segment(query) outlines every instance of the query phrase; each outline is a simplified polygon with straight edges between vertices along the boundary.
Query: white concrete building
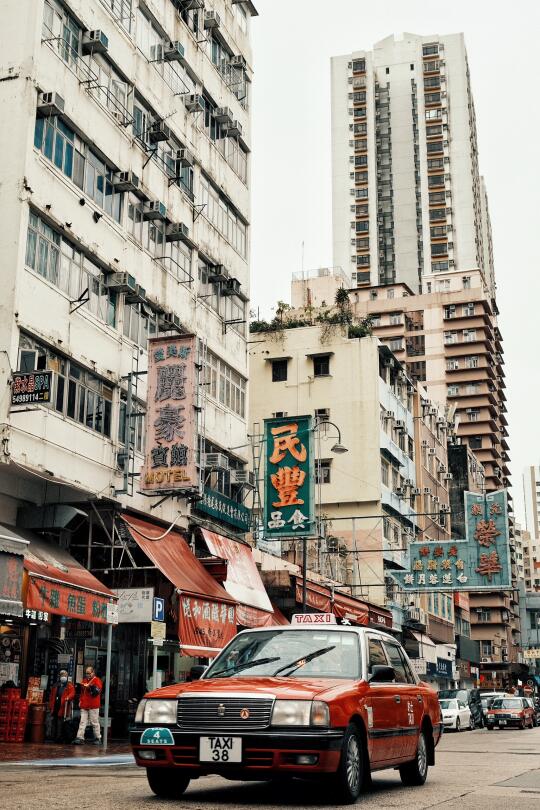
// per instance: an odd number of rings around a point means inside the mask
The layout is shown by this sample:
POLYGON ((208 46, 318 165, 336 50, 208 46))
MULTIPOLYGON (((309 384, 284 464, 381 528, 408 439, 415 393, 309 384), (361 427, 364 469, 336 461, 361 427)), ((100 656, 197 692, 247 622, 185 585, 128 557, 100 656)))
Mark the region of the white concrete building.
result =
MULTIPOLYGON (((251 2, 158 0, 6 0, 2 4, 0 92, 4 123, 0 130, 0 148, 5 158, 0 173, 2 294, 0 308, 0 523, 15 525, 20 506, 98 501, 112 509, 128 508, 169 522, 181 512, 177 525, 186 529, 191 509, 184 499, 158 504, 138 492, 146 393, 147 337, 160 333, 191 332, 198 336, 206 383, 199 429, 204 432, 207 450, 227 455, 232 467, 242 467, 247 457, 226 450, 246 443, 246 311, 249 287, 250 16, 256 12, 251 2), (15 370, 53 370, 52 404, 10 407, 10 378, 15 370)), ((216 476, 215 487, 230 495, 230 476, 225 471, 216 476)))
POLYGON ((494 284, 490 226, 484 185, 479 173, 475 115, 463 34, 422 36, 405 32, 399 40, 391 36, 375 44, 372 51, 359 51, 332 58, 333 259, 334 265, 342 267, 357 285, 377 285, 398 282, 407 284, 413 292, 419 292, 427 277, 443 272, 461 273, 479 268, 492 292, 494 284))

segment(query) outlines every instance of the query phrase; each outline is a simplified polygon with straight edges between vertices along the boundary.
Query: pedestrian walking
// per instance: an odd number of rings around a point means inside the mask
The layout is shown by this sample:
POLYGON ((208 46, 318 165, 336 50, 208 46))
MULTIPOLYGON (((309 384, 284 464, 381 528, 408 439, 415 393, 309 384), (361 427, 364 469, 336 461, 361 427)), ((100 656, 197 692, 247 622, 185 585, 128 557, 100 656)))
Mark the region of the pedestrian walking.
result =
POLYGON ((78 684, 80 691, 79 703, 81 715, 79 727, 74 744, 80 745, 84 743, 85 732, 88 724, 92 725, 94 735, 93 744, 97 745, 101 744, 101 731, 99 721, 99 710, 103 685, 101 679, 96 676, 93 666, 87 665, 82 683, 78 684))
POLYGON ((49 699, 49 709, 52 721, 51 728, 51 738, 56 742, 65 742, 64 724, 71 719, 73 712, 73 704, 76 692, 75 687, 69 680, 67 670, 60 670, 58 680, 52 687, 49 699))

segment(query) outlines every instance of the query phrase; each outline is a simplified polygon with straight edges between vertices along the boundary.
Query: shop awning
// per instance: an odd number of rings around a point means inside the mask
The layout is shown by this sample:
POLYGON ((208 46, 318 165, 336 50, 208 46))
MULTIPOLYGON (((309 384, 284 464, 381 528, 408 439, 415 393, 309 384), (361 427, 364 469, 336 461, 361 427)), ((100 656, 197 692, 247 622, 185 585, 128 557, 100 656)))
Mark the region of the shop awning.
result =
POLYGON ((393 621, 392 612, 386 608, 375 605, 368 604, 369 618, 369 624, 379 628, 392 629, 393 625, 393 621))
MULTIPOLYGON (((359 625, 367 625, 369 620, 369 613, 368 606, 363 602, 347 594, 337 591, 332 594, 331 590, 327 587, 308 580, 306 592, 306 602, 309 607, 321 612, 333 612, 338 618, 345 619, 359 625)), ((303 583, 301 577, 296 577, 296 601, 302 604, 303 583)))
POLYGON ((21 528, 21 537, 30 541, 25 550, 24 567, 28 576, 24 608, 28 611, 39 611, 43 613, 60 615, 71 618, 103 624, 107 623, 107 604, 118 597, 66 551, 21 528))
POLYGON ((273 605, 273 609, 272 624, 275 626, 286 626, 291 624, 283 614, 279 608, 273 605))
POLYGON ((273 622, 273 608, 254 560, 250 546, 206 529, 201 529, 202 536, 210 553, 214 556, 227 561, 227 575, 223 584, 227 592, 239 603, 237 607, 237 619, 239 624, 245 627, 251 627, 272 626, 273 622))
POLYGON ((22 593, 23 571, 23 557, 28 541, 17 535, 13 529, 0 525, 0 615, 21 617, 23 613, 22 593))
POLYGON ((418 657, 427 661, 427 662, 436 664, 437 660, 437 646, 428 635, 419 632, 414 630, 410 630, 406 631, 414 638, 418 646, 418 657))
POLYGON ((175 587, 179 595, 179 636, 181 653, 192 656, 213 657, 236 635, 236 602, 210 574, 192 553, 184 537, 177 531, 166 532, 165 528, 131 516, 123 518, 133 538, 145 554, 175 587))

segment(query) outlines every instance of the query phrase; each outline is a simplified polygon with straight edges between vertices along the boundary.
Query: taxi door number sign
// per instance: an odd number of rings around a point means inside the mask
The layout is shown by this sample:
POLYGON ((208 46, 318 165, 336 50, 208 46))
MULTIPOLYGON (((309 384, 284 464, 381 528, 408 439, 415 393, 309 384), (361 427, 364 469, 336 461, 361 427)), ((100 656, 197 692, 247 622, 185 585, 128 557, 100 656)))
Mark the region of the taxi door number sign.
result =
POLYGON ((149 728, 144 730, 141 736, 140 744, 151 745, 174 745, 174 739, 171 731, 167 728, 157 728, 149 728))

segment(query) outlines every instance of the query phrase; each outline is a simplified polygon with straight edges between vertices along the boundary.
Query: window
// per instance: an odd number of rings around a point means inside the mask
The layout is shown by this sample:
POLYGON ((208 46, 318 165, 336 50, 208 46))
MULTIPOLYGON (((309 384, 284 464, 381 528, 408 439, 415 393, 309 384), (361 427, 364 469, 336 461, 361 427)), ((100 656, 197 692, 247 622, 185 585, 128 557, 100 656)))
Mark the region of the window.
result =
POLYGON ((79 58, 82 30, 75 20, 62 5, 54 0, 45 0, 42 33, 43 39, 50 40, 52 45, 57 49, 62 59, 70 66, 76 65, 79 58))
POLYGON ((477 338, 476 331, 475 329, 470 329, 466 330, 463 330, 463 338, 464 342, 475 342, 477 338))
POLYGON ((465 367, 468 368, 477 368, 479 365, 479 356, 474 356, 472 355, 465 358, 465 367))
POLYGON ((388 662, 380 639, 368 635, 369 672, 372 673, 374 665, 383 666, 387 666, 388 662))
POLYGON ((426 93, 425 96, 425 103, 428 104, 439 103, 441 99, 441 94, 439 93, 426 93))
POLYGON ((471 287, 471 277, 469 276, 463 276, 462 279, 463 289, 470 289, 471 287))
POLYGON ((362 232, 368 232, 369 230, 369 220, 362 220, 355 223, 355 229, 357 233, 362 232))
POLYGON ((448 396, 455 396, 459 395, 459 391, 460 389, 459 385, 455 384, 451 384, 450 386, 449 384, 447 390, 448 396))
POLYGON ((491 619, 491 611, 487 609, 478 609, 477 612, 478 621, 481 622, 489 622, 491 619))
POLYGON ((446 236, 447 232, 447 225, 441 225, 439 226, 435 226, 430 228, 430 236, 433 240, 433 238, 438 238, 446 236))
POLYGON ((365 72, 365 59, 358 59, 353 61, 352 65, 352 69, 354 73, 365 72))
POLYGON ((367 149, 367 140, 363 139, 356 139, 354 142, 354 149, 358 151, 366 151, 367 149))
POLYGON ((442 117, 442 108, 434 108, 430 109, 425 109, 425 118, 427 121, 432 120, 440 120, 442 117))
POLYGON ((356 199, 364 199, 368 198, 369 192, 368 188, 364 188, 362 189, 355 189, 354 191, 354 195, 356 199))
POLYGON ((439 43, 429 44, 424 45, 422 50, 423 56, 438 55, 439 51, 439 43))
POLYGON ((455 318, 456 316, 456 306, 453 304, 444 307, 444 316, 446 319, 455 318))
POLYGON ((451 332, 445 331, 444 334, 444 342, 446 345, 458 343, 458 337, 457 332, 451 332))
POLYGON ((331 483, 331 459, 317 459, 315 466, 315 484, 327 484, 331 483))
POLYGON ((213 353, 208 350, 205 380, 208 395, 243 418, 245 414, 246 380, 237 372, 213 353))
POLYGON ((381 474, 382 482, 385 486, 389 487, 389 463, 382 459, 381 466, 381 474))
POLYGON ((158 332, 157 314, 144 305, 140 304, 130 304, 124 303, 123 314, 123 335, 135 343, 145 349, 147 348, 147 338, 156 336, 158 332))
POLYGON ((369 238, 362 238, 360 239, 356 239, 356 249, 359 250, 368 250, 369 248, 369 238))
POLYGON ((30 337, 22 334, 20 338, 21 357, 28 371, 46 368, 56 372, 55 389, 52 394, 55 410, 101 434, 110 437, 113 393, 113 386, 67 358, 57 354, 30 337), (31 360, 32 353, 35 359, 33 368, 31 360))
POLYGON ((101 269, 70 242, 62 237, 42 219, 37 214, 30 212, 25 259, 26 266, 38 273, 69 296, 71 300, 75 300, 85 292, 89 300, 83 305, 101 320, 111 326, 116 326, 117 294, 108 290, 101 269))
POLYGON ((132 414, 128 427, 126 418, 127 400, 127 394, 122 391, 120 397, 118 425, 118 441, 125 446, 127 439, 136 452, 142 454, 144 451, 144 416, 145 408, 143 402, 136 400, 132 400, 132 414), (125 431, 129 429, 130 433, 128 438, 125 431))
POLYGON ((403 347, 403 341, 401 337, 397 337, 395 338, 391 338, 389 339, 388 344, 389 348, 393 351, 401 351, 403 347))
POLYGON ((428 188, 438 187, 444 185, 444 175, 433 175, 428 177, 428 188))
MULTIPOLYGON (((443 144, 442 140, 439 141, 427 142, 427 151, 428 155, 435 153, 443 153, 443 144)), ((429 166, 429 160, 428 162, 428 168, 429 166)))
POLYGON ((479 421, 480 414, 480 410, 475 408, 476 409, 467 409, 467 415, 468 419, 470 422, 474 422, 479 421))
POLYGON ((440 88, 441 80, 440 76, 433 76, 429 77, 424 77, 424 89, 435 88, 440 88))
POLYGON ((429 204, 432 205, 440 204, 445 202, 446 198, 445 192, 430 192, 429 195, 429 204))
POLYGON ((247 256, 247 227, 228 202, 205 177, 201 175, 200 187, 201 204, 205 205, 204 212, 205 216, 243 258, 247 256))
POLYGON ((313 368, 315 377, 324 376, 328 376, 330 373, 330 355, 323 355, 319 356, 313 356, 313 368))
POLYGON ((429 137, 440 135, 442 134, 442 126, 440 125, 428 125, 430 126, 426 126, 426 136, 429 137))
POLYGON ((463 306, 463 315, 467 317, 469 316, 473 316, 474 314, 474 303, 468 303, 464 305, 463 306))
POLYGON ((354 173, 354 179, 355 183, 367 183, 368 181, 368 172, 366 171, 358 171, 354 173))
POLYGON ((442 169, 444 165, 444 160, 441 158, 431 158, 433 159, 428 159, 427 164, 428 171, 439 169, 442 169))
POLYGON ((286 358, 282 359, 272 360, 272 382, 279 382, 287 380, 288 360, 286 358))
POLYGON ((384 641, 384 647, 388 656, 390 666, 394 668, 396 675, 395 679, 396 683, 405 683, 414 682, 414 678, 407 671, 404 659, 398 646, 384 641))
POLYGON ((429 211, 429 216, 430 222, 444 220, 446 219, 446 208, 439 208, 437 209, 433 209, 429 211))
POLYGON ((468 444, 470 448, 474 450, 482 449, 482 437, 480 436, 470 436, 468 439, 468 444))
POLYGON ((356 155, 354 158, 354 165, 357 166, 367 166, 368 162, 368 156, 366 155, 356 155))
POLYGON ((357 266, 370 266, 370 259, 369 255, 365 255, 361 256, 357 256, 356 258, 356 262, 357 266))
POLYGON ((402 323, 402 313, 398 312, 393 312, 391 313, 390 314, 390 325, 398 325, 402 323))
MULTIPOLYGON (((353 131, 355 135, 365 135, 367 132, 367 123, 354 123, 353 127, 353 131)), ((366 143, 367 145, 367 140, 366 143)))
POLYGON ((492 642, 490 641, 482 641, 480 642, 481 648, 481 656, 484 657, 488 657, 492 655, 492 642))
POLYGON ((430 61, 424 62, 423 69, 425 73, 432 72, 439 70, 440 64, 438 60, 432 60, 434 61, 430 61))

